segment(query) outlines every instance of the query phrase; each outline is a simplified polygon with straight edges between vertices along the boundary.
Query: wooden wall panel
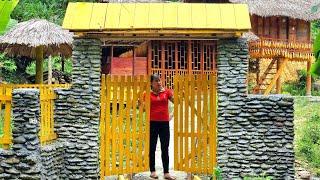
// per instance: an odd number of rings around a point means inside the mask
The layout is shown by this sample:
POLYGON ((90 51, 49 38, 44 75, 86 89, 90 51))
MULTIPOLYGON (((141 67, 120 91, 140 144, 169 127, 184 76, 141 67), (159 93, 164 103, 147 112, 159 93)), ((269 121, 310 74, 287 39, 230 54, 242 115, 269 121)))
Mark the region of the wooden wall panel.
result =
POLYGON ((270 18, 270 37, 273 38, 278 38, 278 17, 274 16, 270 18))
POLYGON ((263 20, 263 36, 266 37, 270 37, 270 27, 271 29, 270 24, 270 18, 268 17, 264 17, 263 20))
POLYGON ((287 38, 291 41, 295 41, 296 39, 296 32, 297 26, 296 28, 297 24, 297 21, 294 19, 289 19, 289 38, 287 38))
POLYGON ((297 20, 296 33, 296 37, 297 41, 309 42, 310 40, 310 22, 308 22, 301 20, 297 20))
POLYGON ((279 20, 280 20, 279 23, 279 39, 286 39, 288 38, 288 34, 287 30, 288 32, 288 26, 287 28, 288 24, 288 19, 285 17, 280 17, 279 20))
MULTIPOLYGON (((126 58, 114 57, 112 60, 112 65, 111 74, 114 75, 132 75, 133 70, 132 65, 132 58, 126 58)), ((146 75, 147 73, 147 58, 145 57, 135 57, 134 67, 135 69, 135 74, 133 75, 146 75)))

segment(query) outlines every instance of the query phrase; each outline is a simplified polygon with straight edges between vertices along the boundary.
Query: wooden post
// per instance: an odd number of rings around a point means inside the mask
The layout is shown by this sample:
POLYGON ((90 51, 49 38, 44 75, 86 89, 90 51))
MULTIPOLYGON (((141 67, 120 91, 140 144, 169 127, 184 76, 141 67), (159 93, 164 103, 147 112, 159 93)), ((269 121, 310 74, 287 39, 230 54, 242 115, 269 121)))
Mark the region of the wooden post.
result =
MULTIPOLYGON (((281 94, 281 74, 277 80, 276 85, 276 94, 281 94)), ((278 72, 280 67, 281 61, 281 59, 277 59, 277 72, 278 72)))
POLYGON ((151 67, 152 63, 152 43, 151 45, 152 41, 150 41, 152 40, 148 41, 148 45, 147 49, 148 53, 147 58, 147 71, 148 75, 151 75, 152 71, 151 72, 152 65, 151 67))
POLYGON ((44 47, 43 46, 39 46, 35 48, 36 52, 36 76, 35 83, 38 84, 42 84, 43 82, 43 51, 44 47))
POLYGON ((179 43, 175 42, 175 76, 178 72, 178 63, 179 59, 178 52, 178 44, 179 43))
POLYGON ((188 74, 192 74, 192 51, 191 47, 192 49, 191 45, 192 47, 191 40, 188 40, 187 52, 187 56, 188 66, 187 64, 188 70, 188 74))
POLYGON ((306 86, 306 94, 307 96, 311 96, 311 86, 312 82, 310 70, 311 70, 311 60, 307 61, 307 77, 306 81, 307 79, 306 86))
POLYGON ((203 41, 200 41, 200 70, 201 74, 204 74, 204 46, 203 41))
POLYGON ((48 59, 48 84, 52 84, 52 61, 51 54, 48 59))
POLYGON ((113 46, 111 46, 110 49, 110 74, 112 75, 113 70, 112 69, 113 53, 113 46))
POLYGON ((135 73, 135 55, 136 57, 135 52, 135 48, 133 45, 133 51, 132 49, 133 53, 132 66, 132 74, 134 77, 135 73))
POLYGON ((64 72, 65 68, 65 57, 64 56, 60 57, 62 58, 61 61, 61 71, 64 72))
POLYGON ((163 39, 161 42, 161 78, 162 82, 165 86, 166 88, 165 75, 165 45, 163 39))

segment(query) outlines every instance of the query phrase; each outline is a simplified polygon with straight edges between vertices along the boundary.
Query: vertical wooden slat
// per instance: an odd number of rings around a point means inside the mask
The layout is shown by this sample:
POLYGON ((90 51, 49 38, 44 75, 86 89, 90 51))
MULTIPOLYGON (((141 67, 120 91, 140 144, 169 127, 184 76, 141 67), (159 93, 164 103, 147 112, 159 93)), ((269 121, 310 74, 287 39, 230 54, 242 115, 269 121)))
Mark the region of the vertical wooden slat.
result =
MULTIPOLYGON (((134 83, 133 86, 133 99, 132 103, 133 109, 132 128, 133 132, 132 133, 132 142, 133 140, 132 147, 133 145, 132 149, 133 153, 132 152, 133 160, 133 172, 136 172, 137 170, 137 161, 136 161, 138 157, 137 156, 137 147, 136 143, 137 137, 136 132, 137 134, 137 121, 136 117, 137 115, 136 111, 137 107, 136 108, 137 96, 137 83, 134 83)), ((138 82, 139 80, 139 79, 136 75, 133 82, 138 82)))
POLYGON ((107 76, 103 75, 101 77, 101 82, 100 101, 100 123, 100 179, 104 179, 106 167, 105 156, 106 141, 105 136, 106 132, 105 131, 105 125, 106 127, 105 120, 105 108, 106 104, 105 100, 106 96, 105 91, 106 77, 107 76))
POLYGON ((191 88, 190 100, 191 112, 191 146, 191 167, 190 172, 194 172, 195 170, 194 166, 195 164, 195 135, 194 137, 195 131, 195 77, 193 74, 191 77, 190 89, 191 88))
POLYGON ((111 46, 110 49, 110 74, 112 75, 114 73, 113 70, 115 68, 112 67, 113 55, 113 46, 111 46))
POLYGON ((131 111, 131 105, 132 103, 131 98, 132 100, 131 96, 132 76, 127 76, 126 85, 126 118, 125 116, 126 122, 126 145, 125 143, 126 150, 125 155, 126 153, 126 172, 130 172, 130 164, 131 162, 130 157, 131 159, 130 152, 130 138, 131 126, 130 128, 131 119, 130 115, 131 111))
POLYGON ((311 92, 312 80, 310 72, 311 68, 311 60, 307 61, 307 75, 306 90, 306 94, 307 96, 311 96, 311 92))
POLYGON ((111 113, 112 119, 111 117, 112 124, 112 129, 111 127, 112 134, 112 138, 111 136, 112 142, 112 169, 111 173, 114 174, 118 174, 116 164, 116 158, 117 144, 116 146, 117 140, 117 114, 116 116, 117 110, 117 98, 118 80, 118 76, 114 76, 113 83, 112 82, 112 87, 111 89, 113 94, 112 95, 112 115, 111 113))
POLYGON ((200 70, 201 74, 204 74, 204 46, 203 41, 200 41, 200 70))
POLYGON ((203 129, 204 133, 200 136, 203 138, 203 157, 202 155, 203 160, 202 173, 207 173, 208 171, 207 167, 209 162, 208 163, 207 148, 208 128, 208 91, 208 82, 207 75, 202 75, 203 77, 203 110, 202 114, 203 120, 203 129))
POLYGON ((179 85, 179 76, 177 73, 174 77, 174 158, 175 156, 174 163, 174 169, 177 170, 178 168, 178 134, 178 118, 179 104, 179 85))
POLYGON ((150 88, 151 90, 150 85, 151 85, 150 82, 149 77, 146 77, 146 94, 145 99, 146 107, 145 105, 146 117, 145 123, 146 125, 146 130, 145 135, 147 140, 146 141, 146 152, 145 157, 146 167, 144 168, 148 169, 149 167, 149 151, 150 141, 149 137, 150 129, 150 88))
POLYGON ((183 136, 183 122, 184 113, 183 115, 184 109, 184 103, 183 105, 184 97, 184 84, 182 82, 183 76, 180 76, 178 80, 179 82, 179 88, 180 96, 179 103, 180 101, 179 107, 179 111, 180 115, 178 120, 179 130, 178 135, 179 133, 179 137, 178 141, 180 142, 179 149, 179 166, 178 164, 179 169, 177 170, 183 170, 183 136))
MULTIPOLYGON (((144 140, 144 137, 142 136, 144 131, 143 128, 143 107, 141 106, 139 106, 138 127, 138 138, 139 142, 138 147, 138 157, 142 157, 140 158, 138 158, 138 164, 139 166, 138 171, 143 171, 143 167, 142 154, 142 144, 144 140)), ((140 100, 141 99, 143 94, 145 90, 143 86, 144 84, 144 77, 142 74, 139 79, 140 79, 139 86, 139 92, 138 96, 140 100)))
POLYGON ((212 122, 211 127, 212 133, 213 131, 211 138, 212 136, 213 146, 213 150, 211 151, 213 156, 213 163, 212 163, 214 167, 216 167, 217 159, 216 155, 217 149, 217 98, 217 91, 216 87, 217 77, 215 73, 212 81, 213 85, 211 89, 212 89, 212 93, 211 95, 213 100, 212 109, 212 122))
POLYGON ((189 80, 190 74, 186 76, 184 76, 184 87, 185 93, 184 97, 185 101, 184 107, 185 105, 184 123, 184 158, 184 169, 186 169, 186 171, 189 167, 189 159, 188 154, 189 152, 188 143, 189 145, 188 140, 189 140, 188 135, 189 117, 189 84, 189 80))
POLYGON ((175 59, 175 73, 173 74, 177 74, 178 72, 178 63, 179 59, 178 52, 178 43, 176 40, 175 45, 175 51, 174 49, 175 54, 174 57, 175 55, 174 61, 175 59))
POLYGON ((201 123, 202 119, 201 114, 201 100, 202 82, 201 75, 198 75, 197 78, 197 112, 197 144, 196 148, 197 158, 197 172, 201 172, 201 135, 200 137, 201 131, 201 123))
POLYGON ((164 84, 165 82, 165 78, 166 80, 165 73, 165 46, 164 41, 161 41, 161 80, 164 84))
POLYGON ((123 133, 124 135, 123 128, 123 116, 124 106, 123 108, 124 102, 123 104, 124 98, 124 88, 125 76, 121 76, 120 79, 119 86, 120 84, 119 101, 119 114, 118 112, 119 132, 118 136, 119 138, 119 172, 117 173, 122 174, 124 174, 123 167, 123 133))
MULTIPOLYGON (((7 143, 8 144, 4 144, 4 148, 8 149, 11 143, 12 138, 11 137, 10 129, 11 121, 11 102, 13 101, 7 101, 9 100, 5 101, 5 106, 4 123, 3 128, 4 134, 4 138, 7 143)), ((4 88, 4 93, 7 96, 11 96, 12 98, 12 88, 10 87, 6 88, 4 88)))
POLYGON ((106 175, 110 175, 112 171, 110 169, 110 149, 112 149, 112 145, 110 139, 111 141, 112 136, 110 126, 111 116, 110 112, 111 104, 110 98, 112 89, 111 88, 112 86, 111 81, 111 77, 109 74, 107 77, 106 75, 106 80, 104 85, 105 89, 102 90, 106 91, 106 93, 105 104, 106 102, 105 117, 105 148, 106 146, 105 155, 105 165, 106 163, 105 169, 105 173, 106 175))

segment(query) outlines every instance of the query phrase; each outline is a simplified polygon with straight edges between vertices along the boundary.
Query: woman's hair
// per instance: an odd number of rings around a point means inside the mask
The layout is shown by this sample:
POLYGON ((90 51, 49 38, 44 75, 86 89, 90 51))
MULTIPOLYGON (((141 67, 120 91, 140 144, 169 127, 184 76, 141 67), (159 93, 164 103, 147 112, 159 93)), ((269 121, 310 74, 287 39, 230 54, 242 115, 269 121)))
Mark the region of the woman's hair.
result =
POLYGON ((155 80, 159 80, 160 78, 161 77, 157 74, 152 74, 151 77, 151 82, 153 82, 155 80))

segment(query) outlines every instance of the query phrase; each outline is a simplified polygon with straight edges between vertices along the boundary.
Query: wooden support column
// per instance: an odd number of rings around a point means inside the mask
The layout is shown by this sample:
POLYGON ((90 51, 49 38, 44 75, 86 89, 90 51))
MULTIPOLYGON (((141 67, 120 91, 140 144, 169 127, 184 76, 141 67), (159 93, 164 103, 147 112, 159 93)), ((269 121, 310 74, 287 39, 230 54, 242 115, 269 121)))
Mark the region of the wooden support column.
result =
POLYGON ((134 45, 132 50, 133 52, 132 66, 132 75, 135 76, 135 56, 136 56, 135 52, 135 48, 134 45))
POLYGON ((179 60, 178 57, 179 59, 178 54, 178 44, 179 43, 175 42, 175 75, 178 74, 178 62, 179 60))
POLYGON ((43 84, 43 62, 44 48, 43 46, 39 46, 37 47, 36 48, 36 74, 35 83, 38 84, 43 84))
POLYGON ((166 84, 164 83, 166 83, 165 80, 166 76, 165 78, 165 46, 164 41, 161 41, 161 77, 162 83, 166 84))
POLYGON ((152 71, 151 72, 152 65, 151 67, 152 63, 152 43, 151 45, 152 41, 148 41, 147 50, 148 51, 147 58, 147 71, 148 75, 151 75, 152 71))
POLYGON ((203 41, 200 41, 200 70, 201 74, 204 74, 204 46, 203 41))
POLYGON ((191 50, 192 46, 191 48, 192 44, 191 46, 191 40, 188 40, 187 52, 187 56, 188 66, 187 64, 188 70, 188 74, 192 74, 192 48, 191 50))
POLYGON ((110 72, 111 76, 113 72, 112 64, 113 58, 113 46, 111 46, 110 49, 110 72))
MULTIPOLYGON (((281 94, 281 74, 277 80, 276 85, 276 94, 281 94)), ((281 59, 277 59, 277 73, 279 71, 281 63, 281 59)))
POLYGON ((65 70, 65 58, 63 55, 61 58, 61 71, 64 72, 65 70))
POLYGON ((307 63, 307 77, 306 82, 307 80, 306 85, 306 94, 307 96, 311 96, 311 86, 312 82, 310 70, 311 70, 311 61, 310 59, 307 63))
POLYGON ((52 61, 51 54, 48 59, 48 84, 52 84, 52 61))

